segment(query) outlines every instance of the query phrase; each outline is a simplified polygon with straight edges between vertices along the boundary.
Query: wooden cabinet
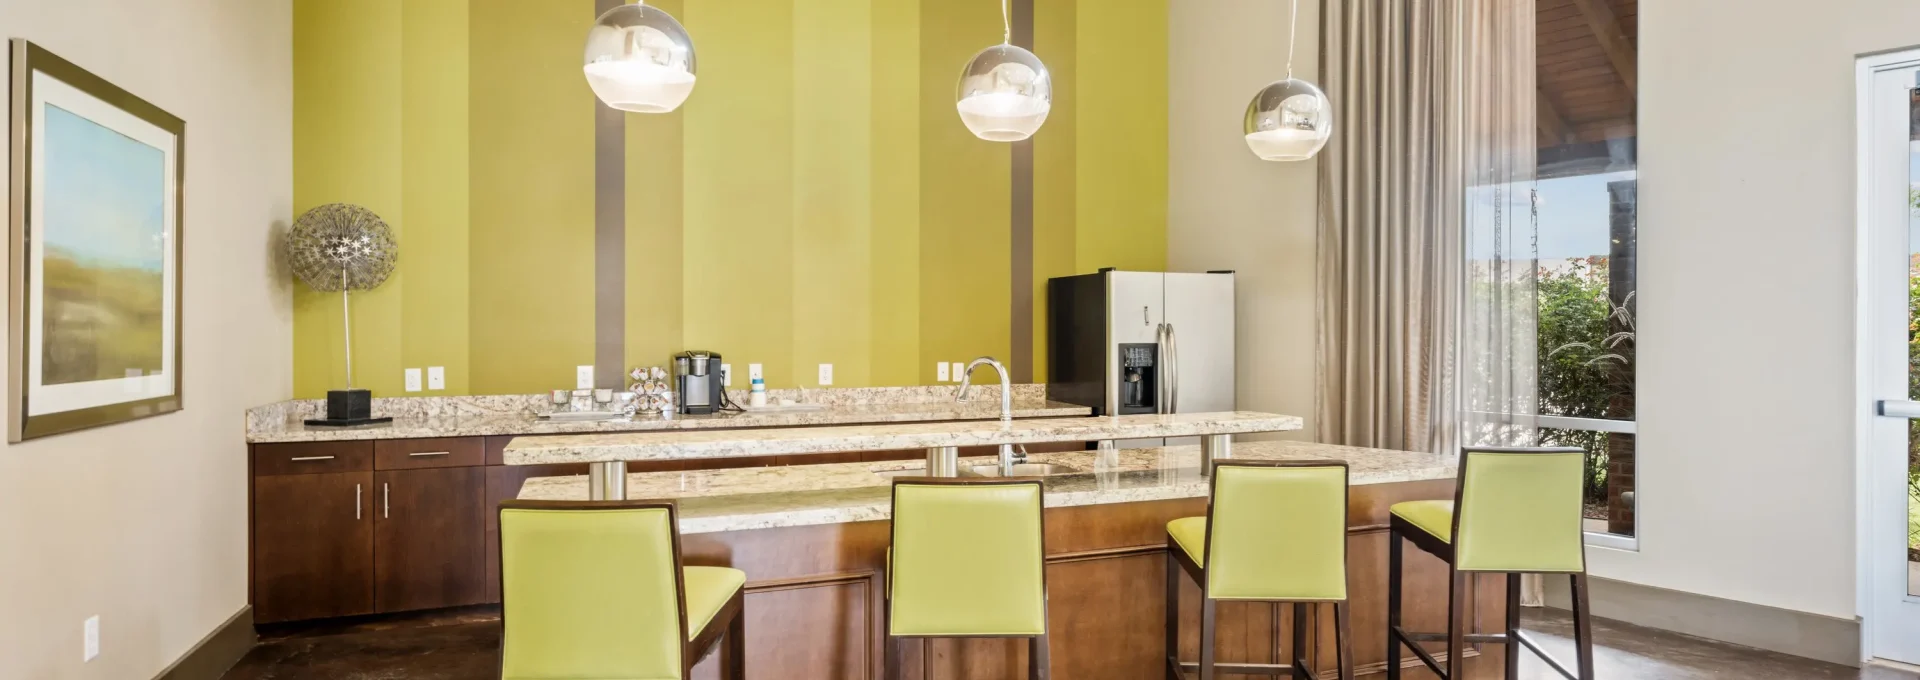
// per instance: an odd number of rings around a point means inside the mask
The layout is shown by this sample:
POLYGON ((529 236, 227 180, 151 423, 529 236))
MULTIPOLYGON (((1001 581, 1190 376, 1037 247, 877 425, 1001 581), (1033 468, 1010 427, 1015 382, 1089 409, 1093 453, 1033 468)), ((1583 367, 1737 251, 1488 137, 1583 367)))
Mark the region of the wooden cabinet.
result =
POLYGON ((488 601, 487 572, 482 551, 485 543, 483 505, 485 476, 481 467, 449 467, 382 471, 374 474, 377 508, 374 526, 373 572, 375 610, 383 612, 402 611, 467 605, 488 601))
POLYGON ((373 475, 371 471, 256 476, 253 481, 254 509, 253 536, 254 620, 265 623, 370 613, 374 611, 374 556, 373 475))
POLYGON ((267 623, 478 604, 490 601, 484 547, 485 478, 480 440, 473 438, 256 445, 253 450, 252 589, 256 622, 267 623))

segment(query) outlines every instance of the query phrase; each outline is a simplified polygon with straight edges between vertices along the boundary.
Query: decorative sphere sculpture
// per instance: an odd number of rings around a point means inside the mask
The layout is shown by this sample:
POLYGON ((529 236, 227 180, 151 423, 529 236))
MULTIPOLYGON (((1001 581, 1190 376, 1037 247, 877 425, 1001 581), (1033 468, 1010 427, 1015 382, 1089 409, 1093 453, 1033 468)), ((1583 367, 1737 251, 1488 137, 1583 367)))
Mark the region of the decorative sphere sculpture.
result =
POLYGON ((624 4, 602 14, 591 28, 586 42, 584 71, 590 87, 598 98, 612 109, 642 113, 666 113, 677 109, 689 96, 695 84, 695 52, 690 36, 681 24, 664 10, 642 4, 624 4))
POLYGON ((1044 123, 1051 109, 1051 80, 1049 70, 1031 51, 1008 44, 1001 44, 984 49, 968 63, 959 79, 956 107, 963 122, 973 134, 984 140, 999 142, 1017 142, 1031 137, 1044 123))
POLYGON ((393 271, 397 261, 397 244, 389 227, 379 216, 364 207, 341 202, 314 207, 297 219, 287 238, 288 260, 295 275, 315 290, 325 292, 352 290, 370 290, 384 282, 393 271))
POLYGON ((1289 78, 1271 83, 1256 94, 1247 109, 1244 124, 1246 144, 1260 159, 1270 161, 1299 161, 1311 158, 1323 148, 1333 133, 1333 120, 1331 103, 1323 92, 1310 82, 1289 78))

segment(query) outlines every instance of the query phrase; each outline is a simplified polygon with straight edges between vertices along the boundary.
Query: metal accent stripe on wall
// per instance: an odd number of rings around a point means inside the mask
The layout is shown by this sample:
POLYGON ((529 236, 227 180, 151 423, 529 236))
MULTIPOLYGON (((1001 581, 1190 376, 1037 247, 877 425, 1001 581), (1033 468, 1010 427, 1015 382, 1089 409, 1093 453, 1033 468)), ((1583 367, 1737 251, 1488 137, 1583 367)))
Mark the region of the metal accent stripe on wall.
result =
MULTIPOLYGON (((594 381, 596 387, 619 389, 624 386, 625 362, 625 230, 625 173, 626 169, 625 112, 607 106, 595 97, 594 204, 594 381)), ((595 17, 623 4, 625 0, 595 0, 595 17)))
MULTIPOLYGON (((1018 383, 1034 382, 1033 310, 1034 304, 1034 156, 1033 139, 1014 142, 1011 150, 1010 251, 1010 359, 1011 381, 1018 383)), ((1013 0, 1010 5, 1011 43, 1029 50, 1034 50, 1034 0, 1013 0)))

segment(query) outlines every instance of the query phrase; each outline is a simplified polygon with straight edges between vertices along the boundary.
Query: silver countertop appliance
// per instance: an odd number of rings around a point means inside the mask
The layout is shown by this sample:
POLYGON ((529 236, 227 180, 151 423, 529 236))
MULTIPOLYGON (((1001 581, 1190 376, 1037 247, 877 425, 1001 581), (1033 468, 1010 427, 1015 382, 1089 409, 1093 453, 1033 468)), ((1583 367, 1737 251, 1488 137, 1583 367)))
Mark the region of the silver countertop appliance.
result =
POLYGON ((721 410, 726 400, 723 391, 722 358, 718 353, 696 350, 678 353, 674 358, 675 400, 679 414, 711 414, 721 410))
MULTIPOLYGON (((1051 399, 1093 407, 1101 415, 1235 411, 1235 277, 1232 271, 1201 273, 1134 272, 1103 269, 1096 273, 1048 280, 1048 394, 1051 399)), ((1117 443, 1121 448, 1196 443, 1188 438, 1177 440, 1136 440, 1117 443)))

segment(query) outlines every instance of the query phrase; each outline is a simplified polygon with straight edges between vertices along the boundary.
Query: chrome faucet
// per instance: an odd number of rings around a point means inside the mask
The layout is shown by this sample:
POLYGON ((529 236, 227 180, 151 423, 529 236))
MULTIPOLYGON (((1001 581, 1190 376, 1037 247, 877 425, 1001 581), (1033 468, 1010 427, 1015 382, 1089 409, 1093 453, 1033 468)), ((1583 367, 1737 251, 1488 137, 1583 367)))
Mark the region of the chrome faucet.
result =
MULTIPOLYGON (((988 365, 995 369, 1000 380, 1001 387, 1000 396, 1001 406, 1000 421, 1004 423, 1012 421, 1011 396, 1011 387, 1008 373, 1003 364, 990 357, 980 357, 969 363, 962 375, 962 380, 956 401, 965 401, 970 387, 971 372, 980 365, 988 365)), ((1023 449, 1017 452, 1013 444, 1000 444, 998 448, 998 464, 1002 477, 1012 476, 1013 465, 1026 462, 1026 456, 1023 449)))

